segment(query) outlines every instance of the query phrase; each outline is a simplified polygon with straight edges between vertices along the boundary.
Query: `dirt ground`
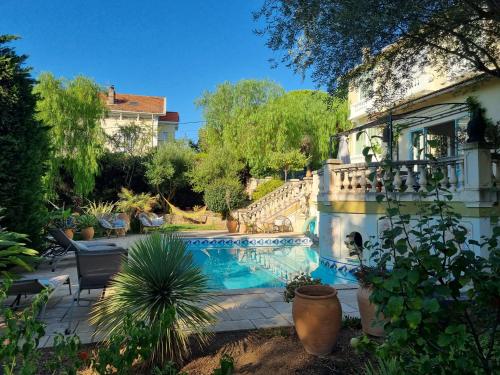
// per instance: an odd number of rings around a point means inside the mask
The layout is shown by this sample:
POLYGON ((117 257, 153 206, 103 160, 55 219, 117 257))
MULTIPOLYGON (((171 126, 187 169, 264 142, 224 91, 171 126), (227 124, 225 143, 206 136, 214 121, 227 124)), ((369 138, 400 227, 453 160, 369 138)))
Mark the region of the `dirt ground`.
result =
MULTIPOLYGON (((350 345, 350 339, 361 334, 360 328, 344 327, 341 331, 334 350, 330 355, 323 357, 317 357, 307 354, 303 348, 293 328, 259 329, 261 330, 219 333, 215 335, 209 345, 203 348, 194 347, 191 356, 181 370, 190 375, 212 375, 214 369, 219 367, 221 357, 225 354, 229 355, 234 359, 235 370, 234 374, 291 375, 301 374, 306 375, 321 375, 325 374, 334 375, 355 375, 362 374, 367 358, 354 352, 350 345)), ((95 375, 96 373, 90 369, 80 369, 77 374, 84 375, 95 375)), ((44 349, 43 362, 53 354, 51 349, 44 349)), ((85 345, 83 350, 90 352, 96 346, 92 345, 85 345)), ((49 372, 40 371, 39 375, 49 375, 49 372)), ((138 370, 135 374, 144 374, 144 370, 138 370)))
POLYGON ((306 353, 297 337, 293 328, 218 334, 211 344, 199 353, 194 352, 188 364, 181 369, 191 375, 211 375, 213 371, 219 364, 219 360, 224 353, 233 357, 235 364, 235 374, 260 374, 264 375, 293 374, 361 374, 367 358, 356 354, 350 346, 350 339, 361 334, 359 329, 343 328, 332 354, 319 358, 306 353))

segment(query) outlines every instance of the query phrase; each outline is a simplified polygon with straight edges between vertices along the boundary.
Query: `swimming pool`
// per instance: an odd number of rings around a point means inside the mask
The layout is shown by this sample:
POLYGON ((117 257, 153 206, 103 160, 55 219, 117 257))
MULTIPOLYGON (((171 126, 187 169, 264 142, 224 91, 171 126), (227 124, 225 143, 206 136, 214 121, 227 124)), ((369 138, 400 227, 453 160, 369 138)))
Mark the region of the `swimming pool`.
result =
POLYGON ((326 284, 336 284, 357 283, 356 279, 352 273, 347 270, 332 269, 325 264, 321 262, 317 251, 309 246, 288 246, 284 245, 266 246, 239 246, 220 242, 218 246, 187 246, 192 253, 194 261, 209 278, 209 286, 214 289, 236 289, 282 287, 297 274, 306 273, 315 278, 319 278, 326 284))

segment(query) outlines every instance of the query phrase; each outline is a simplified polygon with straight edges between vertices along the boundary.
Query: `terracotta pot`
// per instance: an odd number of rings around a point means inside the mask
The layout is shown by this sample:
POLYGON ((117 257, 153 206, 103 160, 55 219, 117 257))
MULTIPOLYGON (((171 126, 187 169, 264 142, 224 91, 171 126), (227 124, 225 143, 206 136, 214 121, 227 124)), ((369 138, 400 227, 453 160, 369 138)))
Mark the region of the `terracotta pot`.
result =
POLYGON ((229 217, 226 221, 226 223, 227 229, 229 233, 236 233, 238 230, 238 221, 230 218, 229 217))
POLYGON ((74 230, 70 228, 66 229, 64 229, 64 232, 67 237, 71 240, 73 239, 74 235, 74 230))
POLYGON ((336 342, 338 334, 340 330, 342 321, 342 312, 340 303, 337 296, 337 290, 329 286, 323 285, 307 285, 296 289, 293 301, 292 313, 296 331, 306 351, 309 353, 317 356, 330 354, 336 342))
POLYGON ((81 235, 83 239, 83 240, 88 241, 93 239, 94 235, 95 232, 93 227, 86 227, 88 228, 83 228, 81 231, 81 235))
POLYGON ((385 322, 384 316, 376 316, 376 312, 377 306, 370 302, 369 298, 372 292, 372 289, 367 287, 360 287, 357 292, 357 297, 359 310, 361 318, 361 322, 363 331, 367 334, 378 337, 384 336, 384 330, 383 326, 385 322))

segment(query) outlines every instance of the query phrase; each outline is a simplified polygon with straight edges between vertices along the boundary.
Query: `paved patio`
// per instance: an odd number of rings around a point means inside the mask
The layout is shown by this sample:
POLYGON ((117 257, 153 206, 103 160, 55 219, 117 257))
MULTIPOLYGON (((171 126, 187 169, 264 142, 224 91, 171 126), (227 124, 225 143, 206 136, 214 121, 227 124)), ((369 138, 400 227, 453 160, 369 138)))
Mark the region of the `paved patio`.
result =
MULTIPOLYGON (((293 321, 291 311, 292 305, 283 301, 283 288, 261 288, 252 289, 227 290, 216 292, 216 302, 222 310, 217 313, 218 322, 214 325, 213 330, 219 332, 264 328, 293 326, 293 321)), ((49 347, 53 345, 54 336, 58 333, 64 333, 69 323, 68 314, 73 298, 68 292, 68 285, 63 285, 54 292, 48 302, 45 316, 42 320, 47 324, 46 334, 40 342, 40 347, 49 347)), ((88 301, 81 301, 81 306, 75 306, 73 310, 72 332, 77 334, 83 343, 99 342, 103 338, 95 334, 95 329, 88 321, 88 316, 92 304, 100 297, 102 290, 91 290, 90 293, 83 291, 80 297, 88 301)), ((69 274, 73 291, 77 290, 77 278, 74 254, 70 253, 59 262, 55 272, 51 272, 49 264, 41 265, 31 277, 47 278, 63 274, 69 274)), ((343 315, 359 317, 356 296, 357 285, 346 284, 336 286, 339 291, 339 296, 342 306, 343 315)), ((111 242, 115 242, 128 247, 142 235, 133 235, 125 237, 108 239, 111 242)), ((198 237, 208 237, 206 233, 196 235, 198 237)), ((22 303, 29 302, 29 296, 27 300, 22 299, 22 303)), ((211 233, 218 238, 221 234, 211 233)), ((188 237, 194 237, 191 232, 188 237)))

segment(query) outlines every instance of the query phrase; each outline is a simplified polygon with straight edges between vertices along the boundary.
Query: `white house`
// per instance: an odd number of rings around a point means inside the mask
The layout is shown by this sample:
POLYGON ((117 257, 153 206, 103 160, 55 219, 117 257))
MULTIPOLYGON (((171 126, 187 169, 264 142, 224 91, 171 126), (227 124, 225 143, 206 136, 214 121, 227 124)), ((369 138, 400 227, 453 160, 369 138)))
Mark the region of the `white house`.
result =
POLYGON ((166 97, 137 95, 133 94, 122 94, 116 92, 114 86, 110 86, 107 93, 102 95, 102 99, 105 103, 107 108, 107 114, 102 120, 102 125, 103 129, 107 135, 112 136, 123 126, 132 124, 136 124, 144 127, 145 133, 150 135, 151 139, 151 148, 162 144, 161 143, 175 138, 175 133, 178 129, 179 121, 179 113, 175 112, 167 111, 167 102, 166 97))
POLYGON ((351 87, 349 94, 350 118, 355 127, 343 135, 347 137, 351 164, 343 164, 339 159, 329 159, 314 177, 317 181, 318 193, 312 198, 317 201, 319 238, 321 257, 329 259, 346 259, 350 254, 344 242, 348 234, 354 231, 359 232, 365 240, 372 236, 378 237, 387 223, 379 219, 385 215, 385 206, 376 202, 382 179, 380 164, 375 161, 366 163, 362 150, 369 144, 371 136, 385 134, 387 143, 383 143, 377 138, 371 139, 381 144, 379 157, 390 152, 388 144, 392 143, 392 159, 395 163, 395 169, 391 176, 399 198, 405 204, 407 213, 414 215, 418 213, 418 207, 414 202, 418 197, 418 191, 426 182, 426 178, 438 168, 445 174, 443 182, 452 192, 453 197, 450 203, 456 212, 463 214, 462 224, 467 228, 469 237, 477 240, 491 233, 492 224, 490 217, 499 216, 498 189, 500 182, 500 159, 490 148, 481 144, 468 142, 466 128, 471 116, 466 101, 467 97, 474 96, 486 110, 486 116, 495 122, 500 121, 500 80, 480 75, 441 76, 430 69, 415 78, 415 83, 390 111, 382 110, 375 116, 369 115, 373 100, 356 87, 351 87), (432 154, 439 161, 433 162, 427 160, 427 154, 432 154), (429 140, 437 140, 437 146, 429 140))

